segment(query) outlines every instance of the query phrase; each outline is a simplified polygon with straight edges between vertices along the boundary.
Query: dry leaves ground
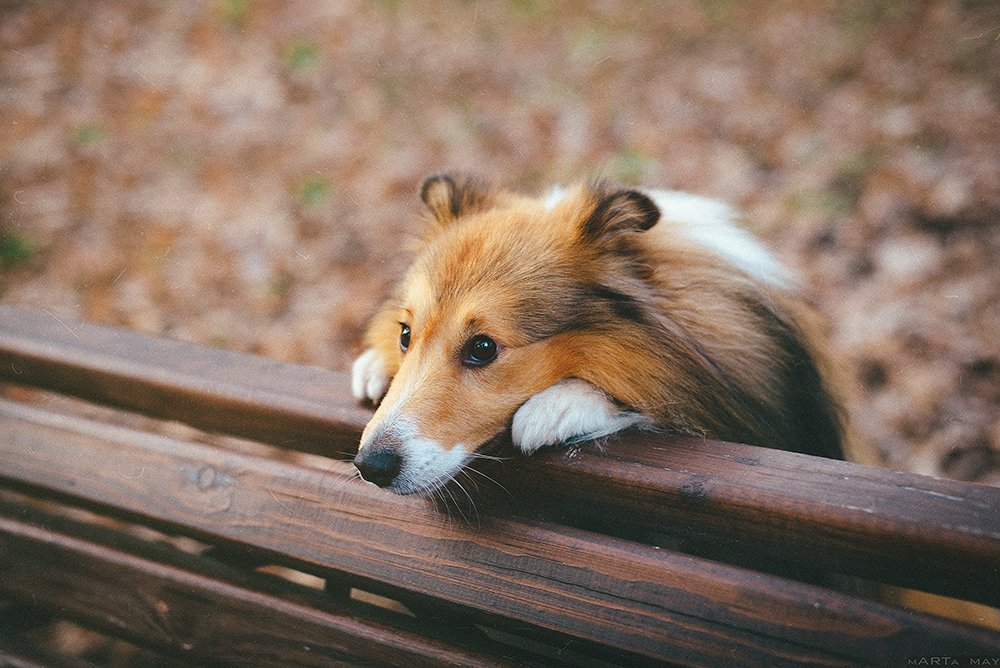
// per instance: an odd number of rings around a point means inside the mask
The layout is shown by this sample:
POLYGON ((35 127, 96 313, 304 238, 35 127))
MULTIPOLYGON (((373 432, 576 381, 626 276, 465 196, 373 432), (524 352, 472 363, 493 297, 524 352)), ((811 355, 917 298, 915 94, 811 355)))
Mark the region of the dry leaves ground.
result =
POLYGON ((831 321, 834 346, 857 389, 851 411, 862 433, 897 468, 1000 483, 1000 5, 987 1, 779 2, 718 0, 655 2, 252 2, 1 2, 0 12, 0 299, 75 317, 303 362, 345 369, 357 351, 359 332, 387 283, 404 266, 403 246, 418 209, 415 191, 423 176, 445 168, 469 170, 510 186, 532 189, 598 174, 626 182, 680 188, 730 201, 747 212, 750 226, 806 277, 831 321))

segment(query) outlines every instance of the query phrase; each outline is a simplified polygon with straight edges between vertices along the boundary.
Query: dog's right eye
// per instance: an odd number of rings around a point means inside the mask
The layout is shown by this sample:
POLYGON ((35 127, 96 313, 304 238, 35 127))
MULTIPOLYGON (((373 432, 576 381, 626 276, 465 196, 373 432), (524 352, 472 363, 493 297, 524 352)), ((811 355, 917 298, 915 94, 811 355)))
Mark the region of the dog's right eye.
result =
POLYGON ((462 364, 469 367, 482 367, 488 365, 497 357, 498 351, 498 345, 493 339, 485 335, 477 335, 470 339, 465 346, 462 353, 462 364))
POLYGON ((406 323, 400 323, 401 329, 399 340, 400 348, 402 352, 406 352, 410 344, 411 333, 410 328, 406 323))

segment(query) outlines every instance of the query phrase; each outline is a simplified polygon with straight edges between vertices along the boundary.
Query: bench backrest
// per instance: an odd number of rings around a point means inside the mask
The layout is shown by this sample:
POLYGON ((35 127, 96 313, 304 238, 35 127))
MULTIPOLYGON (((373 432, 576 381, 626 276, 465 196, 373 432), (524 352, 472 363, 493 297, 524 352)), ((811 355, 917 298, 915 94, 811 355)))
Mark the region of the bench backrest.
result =
POLYGON ((625 665, 665 661, 688 665, 887 665, 936 656, 1000 656, 1000 633, 895 607, 829 586, 848 576, 1000 607, 1000 490, 741 445, 648 435, 626 435, 599 446, 548 452, 470 473, 442 504, 388 493, 361 482, 346 462, 370 413, 349 398, 347 378, 338 373, 62 319, 50 313, 0 305, 0 378, 10 384, 0 404, 0 597, 174 655, 208 662, 320 666, 335 662, 488 665, 600 661, 625 665))

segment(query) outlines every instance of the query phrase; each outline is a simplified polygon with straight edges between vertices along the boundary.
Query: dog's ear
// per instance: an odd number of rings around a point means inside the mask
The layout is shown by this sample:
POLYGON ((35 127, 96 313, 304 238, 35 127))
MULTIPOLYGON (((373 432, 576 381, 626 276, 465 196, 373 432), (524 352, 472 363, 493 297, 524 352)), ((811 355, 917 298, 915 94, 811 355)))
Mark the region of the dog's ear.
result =
POLYGON ((627 233, 647 231, 657 223, 661 214, 656 204, 646 195, 636 190, 624 189, 611 189, 601 186, 596 186, 591 189, 594 204, 592 210, 583 220, 581 227, 581 235, 584 240, 594 242, 613 239, 627 233))
POLYGON ((463 215, 488 208, 492 200, 491 192, 487 187, 475 179, 447 174, 438 174, 427 178, 423 183, 420 190, 420 197, 440 225, 446 225, 463 215))

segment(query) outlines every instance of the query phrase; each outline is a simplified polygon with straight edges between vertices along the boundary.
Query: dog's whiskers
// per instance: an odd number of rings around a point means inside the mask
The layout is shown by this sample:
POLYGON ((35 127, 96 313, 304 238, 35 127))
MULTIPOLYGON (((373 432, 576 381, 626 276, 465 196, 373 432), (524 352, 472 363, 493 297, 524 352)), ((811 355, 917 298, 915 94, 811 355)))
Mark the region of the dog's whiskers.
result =
POLYGON ((470 473, 474 473, 478 475, 494 485, 501 490, 511 498, 513 499, 513 494, 502 484, 494 478, 483 472, 471 467, 463 469, 462 473, 466 475, 471 481, 472 479, 470 473))
POLYGON ((500 462, 510 461, 513 457, 503 457, 492 455, 475 452, 468 454, 469 460, 475 460, 479 459, 500 462))

